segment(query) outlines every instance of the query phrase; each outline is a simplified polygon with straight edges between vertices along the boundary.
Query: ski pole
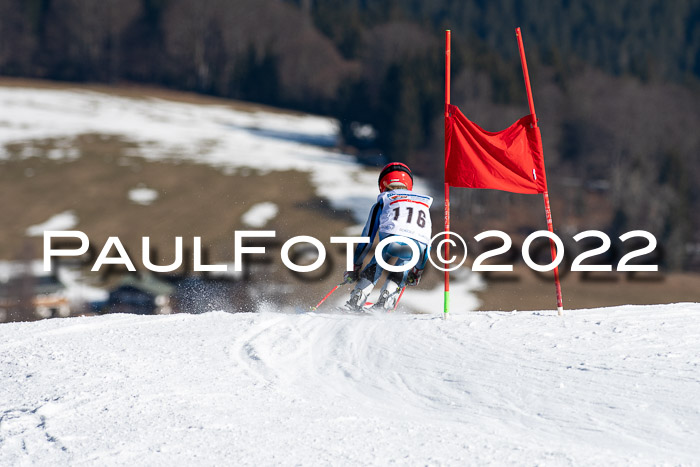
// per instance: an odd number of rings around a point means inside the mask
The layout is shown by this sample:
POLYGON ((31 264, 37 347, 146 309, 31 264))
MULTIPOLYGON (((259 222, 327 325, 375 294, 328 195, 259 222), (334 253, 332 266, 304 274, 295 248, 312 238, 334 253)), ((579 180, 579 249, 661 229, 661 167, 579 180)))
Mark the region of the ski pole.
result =
POLYGON ((334 292, 341 286, 345 284, 347 282, 342 282, 331 289, 318 303, 315 307, 311 307, 311 311, 316 311, 319 306, 334 292))
POLYGON ((392 310, 392 311, 396 311, 397 308, 403 294, 406 288, 406 286, 404 286, 401 291, 393 309, 392 310))

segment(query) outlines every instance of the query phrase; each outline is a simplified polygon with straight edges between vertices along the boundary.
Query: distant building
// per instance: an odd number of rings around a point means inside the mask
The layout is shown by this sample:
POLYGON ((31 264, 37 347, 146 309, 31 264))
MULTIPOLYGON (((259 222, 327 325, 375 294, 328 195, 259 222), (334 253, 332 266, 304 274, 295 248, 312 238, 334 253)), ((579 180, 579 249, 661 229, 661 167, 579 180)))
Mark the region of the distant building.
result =
POLYGON ((160 280, 155 275, 146 274, 137 276, 129 274, 125 276, 116 288, 109 292, 109 298, 103 309, 105 313, 157 314, 170 314, 172 310, 170 302, 175 287, 167 282, 160 280))
POLYGON ((0 322, 11 321, 27 321, 39 319, 70 316, 71 310, 65 287, 55 276, 39 276, 24 275, 11 278, 8 282, 0 283, 0 322))

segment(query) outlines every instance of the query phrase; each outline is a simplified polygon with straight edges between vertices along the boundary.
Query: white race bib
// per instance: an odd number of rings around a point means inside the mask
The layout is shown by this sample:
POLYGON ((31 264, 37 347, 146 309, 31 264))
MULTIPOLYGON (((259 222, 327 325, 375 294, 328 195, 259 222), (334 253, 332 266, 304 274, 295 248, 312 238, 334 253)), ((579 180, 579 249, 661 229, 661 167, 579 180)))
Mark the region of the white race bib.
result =
POLYGON ((383 200, 383 207, 380 218, 379 232, 409 237, 425 244, 429 244, 431 238, 432 228, 429 209, 433 201, 432 197, 415 193, 408 190, 399 189, 379 194, 378 200, 383 200))

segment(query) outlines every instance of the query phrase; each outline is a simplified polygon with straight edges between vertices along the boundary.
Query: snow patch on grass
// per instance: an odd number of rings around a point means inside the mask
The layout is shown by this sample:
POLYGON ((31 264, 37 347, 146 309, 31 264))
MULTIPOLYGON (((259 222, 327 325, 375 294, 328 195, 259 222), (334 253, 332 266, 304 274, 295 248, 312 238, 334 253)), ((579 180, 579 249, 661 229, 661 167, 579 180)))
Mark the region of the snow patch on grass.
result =
POLYGON ((128 198, 133 202, 137 204, 144 205, 149 205, 153 203, 158 197, 158 192, 155 190, 144 186, 140 186, 140 187, 129 190, 128 194, 128 198))
POLYGON ((0 282, 7 282, 14 278, 25 275, 31 275, 35 277, 40 277, 55 274, 59 280, 66 288, 65 295, 73 305, 79 305, 86 302, 101 301, 106 300, 110 294, 104 289, 86 284, 80 270, 72 267, 60 266, 54 271, 48 272, 44 271, 44 267, 43 260, 32 260, 30 261, 0 261, 0 282))
POLYGON ((78 218, 72 210, 69 210, 53 216, 43 223, 31 226, 27 228, 26 233, 27 235, 32 237, 43 236, 44 231, 61 230, 69 230, 75 227, 78 223, 78 218))
MULTIPOLYGON (((143 99, 130 98, 90 91, 0 87, 0 106, 5 116, 0 127, 0 159, 7 157, 5 145, 49 138, 63 140, 90 133, 120 137, 139 146, 124 154, 154 160, 183 160, 210 165, 227 173, 245 174, 253 170, 257 173, 294 170, 310 173, 318 195, 329 200, 335 210, 351 210, 357 222, 364 223, 369 208, 376 198, 378 169, 368 169, 359 165, 352 156, 338 153, 332 149, 338 138, 338 123, 333 119, 310 115, 295 115, 260 111, 248 112, 221 105, 200 105, 149 98, 143 99)), ((54 149, 47 156, 51 158, 70 159, 78 157, 80 153, 65 149, 54 149)), ((26 148, 21 157, 34 157, 44 153, 35 148, 26 148)), ((419 179, 414 183, 417 190, 428 191, 419 179)))
POLYGON ((254 205, 242 215, 241 219, 244 224, 250 227, 257 228, 262 228, 278 215, 279 209, 275 203, 269 202, 263 202, 254 205))

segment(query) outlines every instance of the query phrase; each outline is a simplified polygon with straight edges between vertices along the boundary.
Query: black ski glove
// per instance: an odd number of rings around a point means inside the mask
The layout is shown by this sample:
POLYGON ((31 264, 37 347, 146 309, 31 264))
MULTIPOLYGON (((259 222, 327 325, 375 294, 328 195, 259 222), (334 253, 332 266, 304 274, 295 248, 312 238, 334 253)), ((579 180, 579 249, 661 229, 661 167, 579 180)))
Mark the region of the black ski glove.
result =
POLYGON ((353 283, 357 281, 359 277, 359 273, 362 267, 362 264, 355 264, 352 271, 346 271, 344 274, 344 283, 353 283))
POLYGON ((408 274, 407 276, 406 283, 407 286, 416 286, 419 284, 422 274, 423 270, 418 270, 420 269, 413 268, 408 274))

